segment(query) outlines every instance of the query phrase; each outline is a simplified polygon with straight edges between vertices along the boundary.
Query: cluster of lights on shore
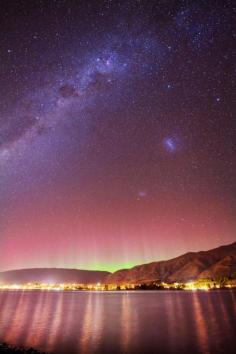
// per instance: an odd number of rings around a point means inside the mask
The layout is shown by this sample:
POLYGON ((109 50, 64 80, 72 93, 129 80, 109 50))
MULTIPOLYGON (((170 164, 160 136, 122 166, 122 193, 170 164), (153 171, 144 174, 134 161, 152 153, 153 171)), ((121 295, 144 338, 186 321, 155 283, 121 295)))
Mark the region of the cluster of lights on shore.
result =
MULTIPOLYGON (((63 283, 62 284, 32 283, 28 283, 24 284, 0 284, 0 290, 37 290, 64 291, 102 291, 131 290, 135 290, 142 289, 143 284, 123 284, 119 285, 115 284, 103 284, 99 283, 93 284, 81 284, 71 283, 67 284, 63 283)), ((220 289, 221 286, 210 281, 200 282, 193 282, 181 283, 176 282, 169 284, 163 282, 159 284, 154 284, 158 287, 168 290, 191 290, 189 291, 203 290, 207 291, 213 289, 220 289)), ((235 288, 236 284, 226 283, 223 288, 235 288)))

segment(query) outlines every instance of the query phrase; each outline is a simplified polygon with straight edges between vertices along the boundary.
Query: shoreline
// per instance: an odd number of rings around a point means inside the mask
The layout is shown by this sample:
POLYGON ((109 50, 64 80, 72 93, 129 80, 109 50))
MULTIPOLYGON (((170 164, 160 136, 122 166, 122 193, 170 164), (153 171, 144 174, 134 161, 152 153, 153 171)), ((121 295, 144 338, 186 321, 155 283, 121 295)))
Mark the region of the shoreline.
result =
POLYGON ((174 292, 178 291, 183 292, 203 292, 226 291, 236 291, 236 287, 232 287, 230 288, 226 287, 224 288, 202 288, 196 289, 198 288, 192 289, 173 288, 155 289, 124 289, 116 290, 118 289, 110 290, 98 290, 90 289, 92 290, 84 289, 52 289, 54 288, 48 289, 37 289, 39 288, 31 289, 25 289, 21 288, 15 289, 10 288, 0 289, 0 293, 3 292, 23 292, 21 291, 28 292, 54 292, 56 293, 63 292, 67 293, 72 292, 77 292, 82 293, 80 292, 97 293, 118 293, 129 292, 133 293, 146 292, 174 292))
POLYGON ((42 352, 40 351, 31 347, 27 347, 15 346, 8 344, 4 342, 3 342, 1 343, 0 344, 0 353, 3 354, 48 354, 44 352, 42 352))

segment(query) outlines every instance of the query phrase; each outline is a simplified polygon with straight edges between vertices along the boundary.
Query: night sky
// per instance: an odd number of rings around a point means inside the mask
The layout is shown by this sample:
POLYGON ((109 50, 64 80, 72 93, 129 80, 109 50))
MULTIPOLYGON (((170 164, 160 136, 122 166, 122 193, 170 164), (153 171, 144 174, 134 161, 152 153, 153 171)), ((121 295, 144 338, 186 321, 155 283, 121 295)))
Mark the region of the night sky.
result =
POLYGON ((234 1, 111 1, 47 1, 3 1, 1 2, 0 23, 0 270, 35 267, 67 267, 114 270, 146 262, 170 258, 185 252, 210 249, 236 240, 236 99, 235 90, 236 60, 236 9, 234 1))

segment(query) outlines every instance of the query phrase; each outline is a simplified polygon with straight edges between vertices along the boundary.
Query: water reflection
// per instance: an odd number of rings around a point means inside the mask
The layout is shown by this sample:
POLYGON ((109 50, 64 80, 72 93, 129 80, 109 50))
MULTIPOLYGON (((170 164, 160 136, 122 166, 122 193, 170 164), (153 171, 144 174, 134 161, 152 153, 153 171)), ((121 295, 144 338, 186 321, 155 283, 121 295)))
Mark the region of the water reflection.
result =
POLYGON ((87 294, 86 298, 85 311, 81 325, 82 329, 80 334, 79 332, 79 345, 78 349, 80 349, 79 353, 87 353, 94 352, 99 345, 103 329, 103 309, 104 303, 100 293, 94 294, 90 292, 87 294), (95 297, 92 295, 96 295, 95 297))
MULTIPOLYGON (((206 317, 205 319, 204 314, 202 306, 200 297, 198 292, 193 292, 192 298, 194 315, 196 327, 195 332, 197 336, 198 344, 199 347, 202 353, 204 353, 208 354, 209 352, 209 346, 207 324, 206 317)), ((211 310, 211 307, 209 307, 209 310, 211 310)))
POLYGON ((135 311, 132 311, 132 304, 129 302, 131 301, 130 297, 132 297, 132 293, 127 292, 123 294, 122 298, 121 317, 121 325, 120 323, 121 331, 121 340, 122 352, 125 353, 129 353, 131 334, 131 323, 133 328, 136 328, 137 318, 135 311))
POLYGON ((205 353, 224 353, 227 347, 227 353, 234 353, 236 326, 235 320, 236 310, 236 291, 192 292, 169 291, 149 292, 107 292, 103 293, 83 292, 53 292, 17 291, 13 292, 3 291, 0 295, 0 341, 5 341, 17 345, 33 346, 41 350, 51 353, 65 354, 108 353, 174 353, 178 352, 205 353))

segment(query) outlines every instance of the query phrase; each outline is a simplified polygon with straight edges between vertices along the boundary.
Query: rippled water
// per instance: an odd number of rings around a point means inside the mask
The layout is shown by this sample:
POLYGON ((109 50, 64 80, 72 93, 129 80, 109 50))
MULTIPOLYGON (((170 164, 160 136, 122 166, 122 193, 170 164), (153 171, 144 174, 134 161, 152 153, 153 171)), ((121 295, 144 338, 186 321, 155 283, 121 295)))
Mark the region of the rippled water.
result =
POLYGON ((139 292, 71 292, 1 291, 0 296, 0 341, 5 341, 12 344, 30 346, 49 352, 62 354, 91 353, 214 353, 234 353, 236 346, 236 291, 190 292, 173 291, 139 292))

